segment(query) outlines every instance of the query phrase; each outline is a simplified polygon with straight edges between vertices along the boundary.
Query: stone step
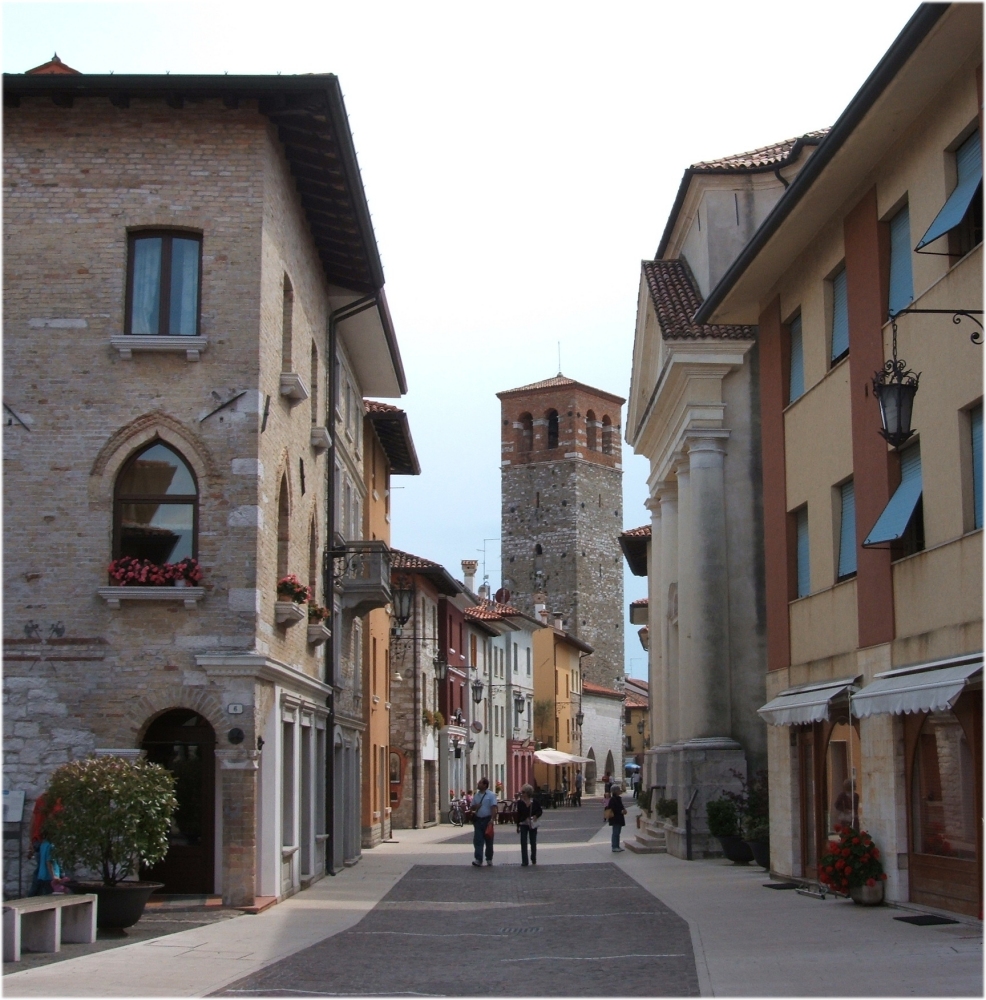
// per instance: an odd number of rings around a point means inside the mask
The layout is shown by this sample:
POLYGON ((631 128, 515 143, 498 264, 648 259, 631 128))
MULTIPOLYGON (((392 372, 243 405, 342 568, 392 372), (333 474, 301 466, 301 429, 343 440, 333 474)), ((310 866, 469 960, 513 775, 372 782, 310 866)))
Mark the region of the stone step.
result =
POLYGON ((667 853, 667 848, 663 843, 659 845, 655 844, 645 843, 638 837, 636 841, 624 841, 624 845, 625 849, 638 854, 654 854, 667 853))

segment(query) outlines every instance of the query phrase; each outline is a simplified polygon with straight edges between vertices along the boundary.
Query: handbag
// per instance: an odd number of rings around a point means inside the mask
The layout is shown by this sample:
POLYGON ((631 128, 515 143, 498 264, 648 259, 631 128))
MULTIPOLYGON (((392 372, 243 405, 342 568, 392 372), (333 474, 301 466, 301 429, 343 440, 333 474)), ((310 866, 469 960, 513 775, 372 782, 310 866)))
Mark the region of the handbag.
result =
POLYGON ((604 814, 604 820, 612 820, 615 815, 613 810, 607 807, 604 811, 603 816, 604 814))
POLYGON ((485 838, 491 840, 494 838, 495 828, 494 820, 491 817, 484 834, 485 838))

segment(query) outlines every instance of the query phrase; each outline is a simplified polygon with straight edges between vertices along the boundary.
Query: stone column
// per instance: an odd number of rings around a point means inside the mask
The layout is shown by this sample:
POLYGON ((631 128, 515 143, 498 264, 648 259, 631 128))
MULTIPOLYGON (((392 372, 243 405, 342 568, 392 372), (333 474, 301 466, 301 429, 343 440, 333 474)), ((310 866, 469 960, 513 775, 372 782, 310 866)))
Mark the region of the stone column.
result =
POLYGON ((689 699, 684 708, 687 725, 682 734, 687 739, 725 737, 731 734, 728 579, 726 540, 724 464, 727 430, 694 431, 687 437, 690 480, 690 544, 689 563, 693 573, 689 594, 689 699))
POLYGON ((259 751, 239 748, 231 750, 216 750, 215 755, 219 762, 222 785, 222 893, 224 906, 248 906, 254 904, 256 889, 256 794, 259 751))
MULTIPOLYGON (((673 592, 677 601, 678 637, 677 669, 671 672, 671 702, 675 707, 674 737, 676 743, 695 735, 690 730, 689 706, 695 696, 692 672, 692 639, 694 612, 692 596, 695 575, 692 554, 692 502, 690 474, 690 462, 686 454, 680 454, 675 465, 677 484, 677 586, 673 592)), ((669 635, 673 631, 669 621, 669 635)))

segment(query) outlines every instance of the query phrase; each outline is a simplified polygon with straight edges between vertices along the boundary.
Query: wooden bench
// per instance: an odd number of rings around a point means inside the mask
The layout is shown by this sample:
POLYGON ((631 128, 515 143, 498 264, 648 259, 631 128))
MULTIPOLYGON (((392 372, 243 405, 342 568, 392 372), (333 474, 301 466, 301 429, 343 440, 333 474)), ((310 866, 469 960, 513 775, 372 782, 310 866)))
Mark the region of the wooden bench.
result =
POLYGON ((93 894, 53 894, 5 901, 3 905, 3 958, 4 962, 21 961, 21 951, 46 952, 59 952, 63 943, 92 943, 96 941, 97 896, 93 894))

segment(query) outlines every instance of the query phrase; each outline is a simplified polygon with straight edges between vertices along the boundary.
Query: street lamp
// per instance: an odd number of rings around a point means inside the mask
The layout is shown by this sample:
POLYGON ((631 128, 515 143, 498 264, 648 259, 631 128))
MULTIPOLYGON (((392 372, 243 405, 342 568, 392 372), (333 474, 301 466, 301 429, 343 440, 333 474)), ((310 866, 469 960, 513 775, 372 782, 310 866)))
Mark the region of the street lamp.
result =
POLYGON ((473 702, 478 705, 482 702, 485 684, 478 678, 471 683, 473 702))
POLYGON ((412 615, 414 594, 413 580, 409 577, 403 575, 392 581, 391 594, 393 616, 397 623, 398 636, 401 628, 405 625, 412 615))
POLYGON ((433 661, 436 679, 440 682, 444 682, 447 676, 448 668, 448 663, 437 656, 433 661))
POLYGON ((914 398, 918 389, 920 374, 907 369, 905 360, 897 358, 897 330, 896 319, 892 319, 892 359, 884 363, 883 369, 874 374, 873 383, 874 392, 880 407, 882 426, 880 433, 892 447, 898 448, 912 436, 911 420, 914 398))
POLYGON ((640 719, 637 724, 637 729, 638 733, 642 735, 644 733, 645 725, 643 719, 640 719))
POLYGON ((519 715, 524 710, 525 704, 525 698, 520 692, 514 694, 514 702, 515 710, 519 715))
POLYGON ((578 728, 581 729, 583 725, 585 717, 584 713, 581 709, 576 713, 575 717, 575 721, 578 728))

